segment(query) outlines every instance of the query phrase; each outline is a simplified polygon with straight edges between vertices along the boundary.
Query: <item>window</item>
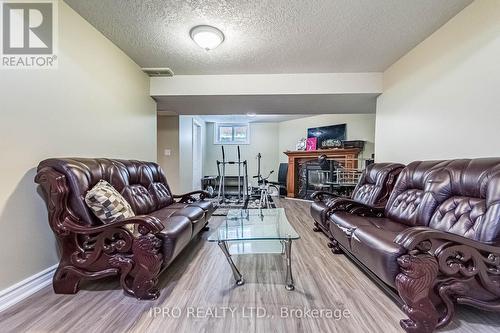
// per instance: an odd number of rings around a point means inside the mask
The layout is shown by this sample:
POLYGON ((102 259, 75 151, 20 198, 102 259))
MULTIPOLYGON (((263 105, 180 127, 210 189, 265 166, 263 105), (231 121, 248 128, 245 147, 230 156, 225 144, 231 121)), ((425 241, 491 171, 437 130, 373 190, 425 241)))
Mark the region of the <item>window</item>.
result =
POLYGON ((215 123, 214 144, 249 144, 249 124, 244 124, 222 123, 215 123))

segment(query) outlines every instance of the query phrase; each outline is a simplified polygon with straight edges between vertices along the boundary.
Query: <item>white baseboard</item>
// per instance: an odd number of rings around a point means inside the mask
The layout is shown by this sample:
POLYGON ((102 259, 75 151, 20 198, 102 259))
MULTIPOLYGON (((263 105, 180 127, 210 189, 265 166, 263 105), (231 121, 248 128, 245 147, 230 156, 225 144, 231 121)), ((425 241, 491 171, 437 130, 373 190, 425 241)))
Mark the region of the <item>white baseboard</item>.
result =
POLYGON ((50 267, 11 286, 1 291, 0 292, 0 312, 1 312, 19 302, 35 293, 45 287, 51 284, 53 276, 58 264, 50 267))

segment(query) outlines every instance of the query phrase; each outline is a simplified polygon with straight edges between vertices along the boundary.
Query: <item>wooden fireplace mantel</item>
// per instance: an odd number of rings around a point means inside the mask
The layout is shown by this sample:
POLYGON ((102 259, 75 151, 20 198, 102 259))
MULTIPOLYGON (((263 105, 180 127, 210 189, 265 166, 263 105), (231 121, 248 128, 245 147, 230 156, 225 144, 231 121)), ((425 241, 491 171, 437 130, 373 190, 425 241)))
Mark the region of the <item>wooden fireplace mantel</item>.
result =
POLYGON ((338 148, 336 149, 328 149, 312 151, 288 151, 284 152, 288 157, 287 193, 287 197, 296 197, 298 176, 297 164, 299 160, 310 160, 317 159, 320 155, 325 155, 329 158, 334 158, 340 161, 344 160, 344 166, 347 168, 356 168, 358 156, 362 149, 354 148, 344 149, 338 148))

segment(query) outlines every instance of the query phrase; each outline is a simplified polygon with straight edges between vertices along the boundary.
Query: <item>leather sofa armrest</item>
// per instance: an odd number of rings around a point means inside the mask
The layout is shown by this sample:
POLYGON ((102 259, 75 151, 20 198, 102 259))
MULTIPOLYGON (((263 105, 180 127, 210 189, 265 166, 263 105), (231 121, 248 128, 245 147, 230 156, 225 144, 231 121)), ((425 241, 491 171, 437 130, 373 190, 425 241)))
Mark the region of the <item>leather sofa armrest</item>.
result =
POLYGON ((122 227, 128 224, 132 224, 137 225, 137 230, 141 235, 145 235, 150 233, 155 234, 159 233, 164 227, 160 221, 160 220, 155 217, 146 215, 139 215, 122 220, 113 223, 96 226, 88 226, 75 223, 71 220, 64 221, 63 225, 63 229, 68 232, 85 235, 102 233, 103 232, 121 227, 122 227))
POLYGON ((325 202, 326 208, 325 215, 329 216, 336 212, 341 211, 349 212, 349 213, 361 216, 374 217, 384 217, 385 209, 384 207, 371 207, 348 198, 336 197, 332 199, 325 202))
POLYGON ((194 191, 183 194, 177 195, 174 194, 173 197, 175 199, 181 199, 176 202, 186 203, 193 202, 197 200, 194 196, 194 195, 199 194, 199 198, 200 200, 204 200, 206 198, 210 197, 210 194, 206 191, 200 190, 196 190, 198 191, 194 191))
MULTIPOLYGON (((86 277, 119 275, 121 285, 125 292, 134 296, 139 299, 156 299, 159 294, 155 287, 157 279, 162 267, 165 263, 163 253, 161 249, 163 241, 159 234, 164 227, 156 217, 141 215, 108 224, 97 226, 88 226, 77 224, 69 220, 65 221, 61 229, 63 234, 71 235, 73 233, 82 237, 65 237, 65 244, 69 244, 69 249, 76 248, 75 252, 69 253, 70 257, 62 260, 58 270, 65 269, 69 273, 76 272, 86 277), (135 224, 140 235, 135 235, 126 228, 122 227, 127 224, 135 224)), ((59 288, 77 288, 77 285, 71 284, 65 280, 60 281, 54 278, 54 289, 58 284, 59 288)), ((61 289, 68 293, 74 293, 73 289, 61 289)))
POLYGON ((331 210, 339 211, 339 210, 348 212, 355 215, 371 217, 384 217, 385 207, 375 207, 369 206, 347 198, 340 198, 337 200, 335 200, 334 205, 335 207, 331 210))
POLYGON ((324 191, 315 191, 311 196, 311 198, 315 201, 324 201, 325 197, 330 197, 334 198, 336 197, 340 198, 338 195, 330 192, 324 191))
POLYGON ((409 251, 418 250, 425 252, 429 251, 437 241, 444 244, 436 248, 436 256, 443 250, 443 248, 451 245, 452 244, 473 248, 480 251, 484 251, 490 253, 495 253, 499 256, 498 260, 500 265, 500 244, 496 244, 480 242, 455 234, 434 229, 427 227, 422 227, 412 227, 405 230, 400 233, 395 237, 394 242, 404 247, 409 251))

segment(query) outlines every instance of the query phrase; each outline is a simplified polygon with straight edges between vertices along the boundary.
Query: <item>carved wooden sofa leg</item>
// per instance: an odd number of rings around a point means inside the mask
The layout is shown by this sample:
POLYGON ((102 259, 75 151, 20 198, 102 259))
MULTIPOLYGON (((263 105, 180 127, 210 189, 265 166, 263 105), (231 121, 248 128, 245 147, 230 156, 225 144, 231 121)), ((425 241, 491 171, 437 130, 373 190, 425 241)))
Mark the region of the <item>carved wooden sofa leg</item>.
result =
POLYGON ((146 234, 134 239, 132 247, 133 257, 123 256, 117 256, 110 258, 110 264, 114 267, 119 268, 120 272, 120 283, 125 292, 139 299, 155 299, 159 297, 159 292, 157 288, 158 278, 160 273, 163 260, 160 248, 162 243, 160 239, 151 234, 146 234))
POLYGON ((56 271, 53 278, 53 288, 56 294, 76 294, 79 290, 79 284, 82 278, 82 276, 76 272, 66 268, 60 266, 56 271))
POLYGON ((452 319, 455 312, 455 303, 469 305, 483 310, 500 312, 500 288, 498 284, 498 273, 500 269, 500 247, 486 244, 457 235, 436 230, 426 227, 413 227, 402 232, 395 238, 395 242, 408 250, 408 254, 401 256, 398 260, 401 273, 396 276, 396 288, 405 304, 404 309, 410 319, 401 321, 401 325, 408 332, 431 332, 447 325, 452 319), (433 254, 428 253, 432 249, 436 249, 433 254))
POLYGON ((437 328, 443 327, 450 323, 453 317, 455 312, 455 308, 454 303, 455 299, 463 293, 467 292, 469 288, 461 281, 452 281, 442 285, 437 288, 439 295, 444 304, 445 308, 444 315, 440 319, 438 323, 437 328))
POLYGON ((330 237, 330 242, 327 244, 328 246, 331 250, 333 254, 342 254, 343 252, 339 245, 339 244, 334 238, 330 237))
POLYGON ((82 280, 95 280, 107 276, 113 276, 117 274, 117 269, 113 268, 109 268, 104 270, 94 272, 79 268, 66 263, 61 262, 54 275, 53 280, 53 285, 54 291, 58 294, 76 294, 79 290, 79 285, 82 280))
POLYGON ((401 271, 396 278, 396 287, 400 296, 404 302, 403 311, 408 315, 409 319, 404 319, 399 322, 401 326, 407 333, 428 333, 432 332, 436 329, 439 318, 439 314, 430 297, 432 291, 438 274, 438 264, 436 258, 429 254, 419 254, 415 255, 411 254, 401 256, 398 261, 401 271))
POLYGON ((318 224, 319 223, 315 221, 314 224, 313 231, 316 232, 320 232, 321 230, 318 224))

